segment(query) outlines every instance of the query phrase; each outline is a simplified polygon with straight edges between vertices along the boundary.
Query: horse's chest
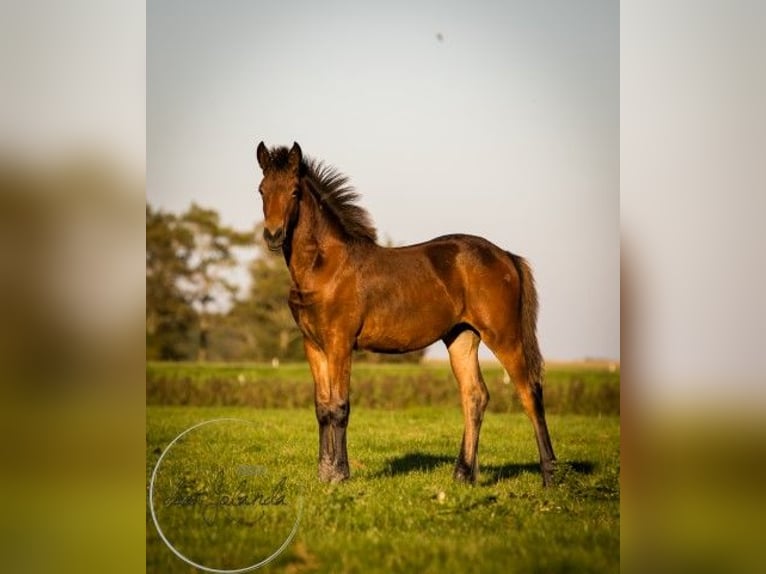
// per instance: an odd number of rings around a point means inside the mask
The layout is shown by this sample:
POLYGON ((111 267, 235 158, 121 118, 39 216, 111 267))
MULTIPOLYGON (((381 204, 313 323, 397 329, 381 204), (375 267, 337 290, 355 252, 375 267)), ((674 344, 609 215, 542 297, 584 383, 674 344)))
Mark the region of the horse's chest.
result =
POLYGON ((322 297, 316 292, 301 291, 296 289, 292 289, 289 294, 288 303, 295 321, 303 335, 319 343, 322 339, 322 334, 330 327, 331 315, 331 303, 326 298, 322 297))

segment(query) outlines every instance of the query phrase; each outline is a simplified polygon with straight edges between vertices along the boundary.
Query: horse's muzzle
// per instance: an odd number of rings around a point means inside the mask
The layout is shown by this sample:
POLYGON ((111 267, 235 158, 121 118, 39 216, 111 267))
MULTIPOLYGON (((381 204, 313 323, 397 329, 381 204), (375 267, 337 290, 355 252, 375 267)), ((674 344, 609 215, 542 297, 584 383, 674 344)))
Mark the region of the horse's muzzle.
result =
POLYGON ((281 249, 284 242, 284 229, 281 227, 272 233, 269 229, 264 229, 263 237, 269 249, 273 251, 277 251, 281 249))

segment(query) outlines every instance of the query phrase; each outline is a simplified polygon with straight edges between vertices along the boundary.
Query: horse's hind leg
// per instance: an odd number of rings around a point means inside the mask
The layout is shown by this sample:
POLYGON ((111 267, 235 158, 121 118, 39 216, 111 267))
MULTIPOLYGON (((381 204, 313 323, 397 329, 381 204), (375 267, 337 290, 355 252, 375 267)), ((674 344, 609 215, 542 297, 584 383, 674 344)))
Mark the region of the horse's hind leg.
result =
POLYGON ((444 340, 449 352, 451 366, 457 380, 460 392, 465 426, 460 453, 456 463, 454 474, 455 479, 474 483, 478 477, 478 444, 483 415, 489 400, 489 395, 482 377, 478 360, 479 336, 470 329, 466 329, 444 340))
POLYGON ((523 407, 533 425, 540 457, 541 468, 544 486, 552 485, 553 473, 556 459, 549 434, 544 411, 542 381, 531 376, 525 361, 522 345, 509 346, 499 345, 490 341, 485 341, 498 358, 512 378, 523 407))

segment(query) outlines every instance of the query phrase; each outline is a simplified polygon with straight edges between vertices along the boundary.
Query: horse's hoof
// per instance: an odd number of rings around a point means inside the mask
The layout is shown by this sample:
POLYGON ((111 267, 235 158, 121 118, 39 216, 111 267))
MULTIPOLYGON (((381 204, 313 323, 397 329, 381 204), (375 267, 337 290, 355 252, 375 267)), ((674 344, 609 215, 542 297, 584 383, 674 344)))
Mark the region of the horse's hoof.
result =
POLYGON ((455 468, 453 475, 454 480, 459 482, 463 482, 469 484, 474 484, 476 481, 476 477, 472 470, 462 465, 458 464, 455 468))
POLYGON ((320 481, 335 484, 346 480, 349 478, 350 474, 349 470, 335 467, 330 465, 324 465, 320 464, 318 475, 320 481))
POLYGON ((548 463, 543 463, 542 465, 543 487, 550 487, 554 485, 554 476, 556 468, 555 460, 548 463))

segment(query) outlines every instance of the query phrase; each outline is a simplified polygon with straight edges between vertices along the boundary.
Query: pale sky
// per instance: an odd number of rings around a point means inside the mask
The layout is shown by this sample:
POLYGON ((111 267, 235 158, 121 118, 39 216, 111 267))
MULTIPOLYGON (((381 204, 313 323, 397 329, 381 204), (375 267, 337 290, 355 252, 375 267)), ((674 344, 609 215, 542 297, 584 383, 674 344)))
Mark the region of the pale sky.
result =
MULTIPOLYGON (((602 1, 476 2, 289 2, 160 0, 147 3, 147 198, 152 205, 180 213, 193 201, 217 210, 227 224, 250 229, 261 217, 255 149, 260 139, 270 146, 299 142, 305 154, 323 159, 352 178, 382 237, 404 245, 448 233, 475 233, 529 259, 535 271, 541 304, 539 330, 542 353, 549 359, 620 358, 619 291, 619 3, 602 1)), ((439 343, 430 356, 447 355, 439 343)))

